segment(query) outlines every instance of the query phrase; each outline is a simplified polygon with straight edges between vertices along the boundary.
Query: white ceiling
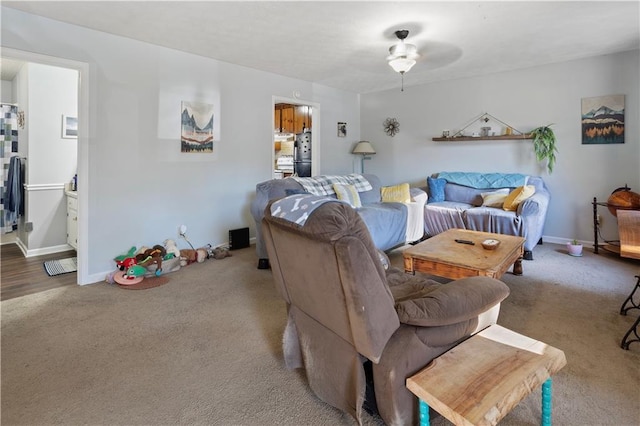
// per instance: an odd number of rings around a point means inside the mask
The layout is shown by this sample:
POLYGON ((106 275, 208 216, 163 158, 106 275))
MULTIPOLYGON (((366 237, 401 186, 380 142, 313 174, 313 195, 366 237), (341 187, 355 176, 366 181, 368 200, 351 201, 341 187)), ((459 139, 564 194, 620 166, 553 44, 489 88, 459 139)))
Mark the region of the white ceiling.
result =
POLYGON ((396 42, 394 30, 406 29, 410 31, 407 42, 417 45, 421 57, 413 69, 405 75, 405 86, 492 73, 640 48, 640 1, 616 1, 495 1, 491 2, 381 1, 330 2, 326 1, 137 1, 34 1, 22 2, 2 1, 2 5, 53 19, 274 73, 359 93, 365 93, 400 87, 400 77, 385 62, 389 47, 396 42))

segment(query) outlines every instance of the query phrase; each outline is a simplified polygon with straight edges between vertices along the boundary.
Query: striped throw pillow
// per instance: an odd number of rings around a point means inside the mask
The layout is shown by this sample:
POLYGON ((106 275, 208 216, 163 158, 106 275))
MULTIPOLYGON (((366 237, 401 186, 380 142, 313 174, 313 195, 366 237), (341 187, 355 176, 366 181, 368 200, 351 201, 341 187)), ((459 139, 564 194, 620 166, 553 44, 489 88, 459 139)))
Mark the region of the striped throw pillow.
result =
POLYGON ((338 200, 346 201, 351 207, 356 208, 362 207, 361 201, 358 193, 354 185, 348 184, 333 184, 333 188, 337 196, 338 200))

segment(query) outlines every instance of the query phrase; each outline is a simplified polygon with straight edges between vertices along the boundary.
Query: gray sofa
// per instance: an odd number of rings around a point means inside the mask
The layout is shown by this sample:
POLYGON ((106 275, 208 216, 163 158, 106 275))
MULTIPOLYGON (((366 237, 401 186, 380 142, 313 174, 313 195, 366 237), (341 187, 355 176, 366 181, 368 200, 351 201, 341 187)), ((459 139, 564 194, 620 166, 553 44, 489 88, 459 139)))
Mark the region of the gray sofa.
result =
POLYGON ((435 184, 429 187, 430 181, 424 189, 429 193, 429 199, 424 210, 425 235, 432 236, 452 228, 457 228, 525 237, 524 258, 532 261, 534 247, 541 241, 549 202, 550 194, 542 178, 538 176, 527 176, 518 174, 455 172, 441 172, 431 175, 432 179, 444 180, 444 193, 433 194, 435 184), (516 211, 506 211, 501 208, 482 206, 483 200, 481 194, 506 188, 510 191, 522 183, 535 186, 535 193, 519 204, 516 211))
MULTIPOLYGON (((410 211, 405 203, 381 202, 381 195, 382 183, 376 175, 364 174, 363 176, 370 184, 373 189, 358 193, 363 206, 356 210, 366 225, 377 248, 387 250, 407 242, 407 222, 410 211)), ((293 178, 273 179, 256 184, 256 195, 250 206, 251 213, 255 221, 256 231, 256 250, 258 258, 258 269, 269 269, 268 254, 263 240, 262 223, 265 208, 269 202, 304 190, 303 186, 293 178)), ((426 194, 421 188, 410 188, 412 198, 422 199, 422 203, 426 202, 426 194)), ((420 234, 416 239, 422 238, 422 228, 420 234)), ((327 197, 336 198, 335 193, 327 197)), ((420 215, 423 210, 420 205, 420 215)))

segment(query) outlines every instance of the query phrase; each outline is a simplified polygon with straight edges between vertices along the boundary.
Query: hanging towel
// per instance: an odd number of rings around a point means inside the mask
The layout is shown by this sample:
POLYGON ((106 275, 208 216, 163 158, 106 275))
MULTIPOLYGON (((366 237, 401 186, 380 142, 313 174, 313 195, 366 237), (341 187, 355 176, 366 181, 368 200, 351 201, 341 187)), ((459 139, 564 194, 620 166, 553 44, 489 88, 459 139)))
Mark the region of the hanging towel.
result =
POLYGON ((20 157, 14 155, 10 160, 8 172, 7 186, 5 196, 8 222, 12 223, 16 222, 18 217, 24 215, 23 177, 20 157))

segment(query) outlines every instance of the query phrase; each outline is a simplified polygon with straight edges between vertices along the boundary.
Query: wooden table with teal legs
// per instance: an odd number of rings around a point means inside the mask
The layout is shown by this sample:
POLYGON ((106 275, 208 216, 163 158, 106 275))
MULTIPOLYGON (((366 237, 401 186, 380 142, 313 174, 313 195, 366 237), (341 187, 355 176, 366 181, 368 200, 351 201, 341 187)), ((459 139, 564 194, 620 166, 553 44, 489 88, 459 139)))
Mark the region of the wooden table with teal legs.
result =
POLYGON ((552 424, 552 376, 567 364, 564 352, 544 343, 519 334, 498 325, 493 325, 468 339, 434 360, 422 370, 407 380, 407 388, 419 398, 420 422, 421 426, 429 426, 429 406, 456 425, 495 425, 534 389, 541 385, 542 392, 541 425, 548 426, 552 424))

